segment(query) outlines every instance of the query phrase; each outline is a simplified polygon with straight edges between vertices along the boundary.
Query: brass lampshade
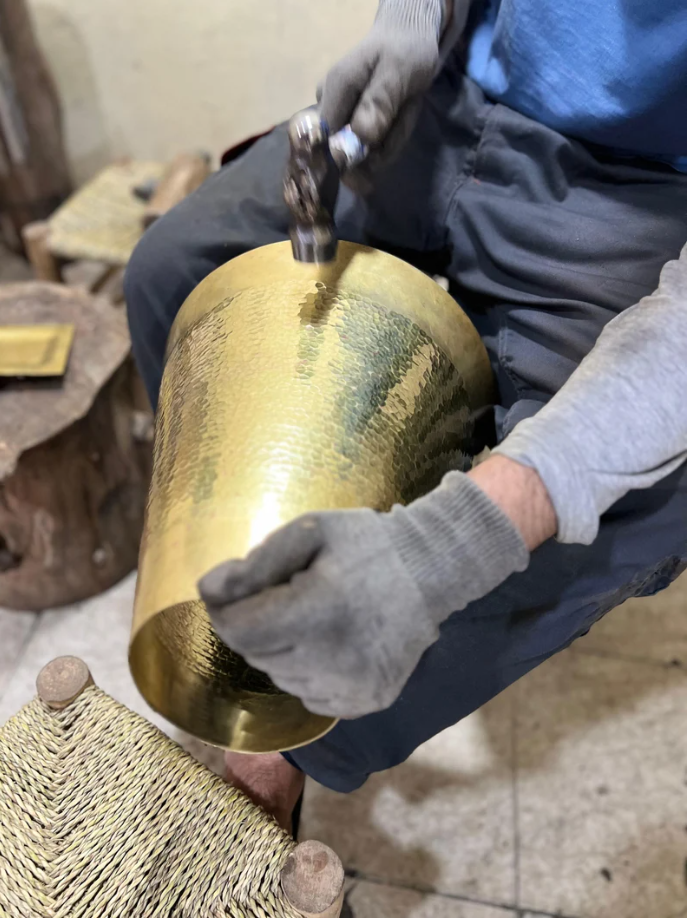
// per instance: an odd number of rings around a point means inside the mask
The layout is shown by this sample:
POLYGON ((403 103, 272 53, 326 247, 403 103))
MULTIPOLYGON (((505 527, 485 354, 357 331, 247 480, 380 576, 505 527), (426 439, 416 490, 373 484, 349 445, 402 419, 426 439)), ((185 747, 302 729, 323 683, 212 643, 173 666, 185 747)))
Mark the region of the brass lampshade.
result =
POLYGON ((270 532, 307 511, 367 506, 382 510, 412 500, 433 488, 450 468, 464 468, 481 444, 474 443, 474 413, 491 400, 492 376, 486 352, 473 326, 453 298, 431 279, 399 259, 376 250, 341 242, 336 261, 323 265, 296 263, 286 242, 260 248, 232 260, 205 279, 187 299, 177 317, 168 344, 156 426, 153 475, 141 555, 130 650, 130 666, 137 685, 151 706, 184 730, 211 744, 254 753, 291 749, 324 735, 334 721, 308 712, 299 700, 276 689, 265 675, 249 667, 217 638, 197 591, 197 579, 221 561, 243 556, 270 532))

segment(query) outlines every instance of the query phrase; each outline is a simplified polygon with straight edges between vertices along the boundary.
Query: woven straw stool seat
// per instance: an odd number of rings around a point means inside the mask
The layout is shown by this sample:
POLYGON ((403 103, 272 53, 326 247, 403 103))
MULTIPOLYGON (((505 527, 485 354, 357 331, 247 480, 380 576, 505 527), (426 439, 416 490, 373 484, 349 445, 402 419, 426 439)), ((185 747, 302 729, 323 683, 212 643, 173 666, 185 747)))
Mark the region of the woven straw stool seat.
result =
MULTIPOLYGON (((180 154, 169 163, 127 160, 115 163, 105 168, 68 198, 48 219, 27 224, 22 230, 22 238, 37 279, 56 282, 84 283, 103 286, 106 275, 102 269, 119 278, 145 228, 182 200, 202 183, 210 173, 209 158, 202 154, 180 154), (82 271, 68 279, 62 270, 65 262, 78 262, 82 271), (84 272, 84 266, 90 264, 92 270, 84 272)), ((112 290, 118 291, 118 284, 111 283, 112 290)))
POLYGON ((164 163, 131 161, 112 165, 103 170, 68 199, 50 218, 49 248, 53 255, 73 259, 89 259, 122 265, 126 264, 143 231, 142 219, 147 204, 132 193, 135 187, 161 178, 165 168, 164 163))
MULTIPOLYGON (((294 865, 297 851, 314 846, 333 858, 335 872, 344 876, 334 852, 316 843, 297 844, 266 813, 199 763, 146 720, 132 712, 93 685, 84 663, 74 658, 59 658, 43 670, 38 682, 39 695, 0 729, 0 916, 11 918, 54 918, 160 916, 256 918, 295 918, 314 909, 297 910, 282 877, 285 867, 292 879, 304 865, 294 865)), ((317 906, 313 912, 331 915, 337 913, 317 906)))

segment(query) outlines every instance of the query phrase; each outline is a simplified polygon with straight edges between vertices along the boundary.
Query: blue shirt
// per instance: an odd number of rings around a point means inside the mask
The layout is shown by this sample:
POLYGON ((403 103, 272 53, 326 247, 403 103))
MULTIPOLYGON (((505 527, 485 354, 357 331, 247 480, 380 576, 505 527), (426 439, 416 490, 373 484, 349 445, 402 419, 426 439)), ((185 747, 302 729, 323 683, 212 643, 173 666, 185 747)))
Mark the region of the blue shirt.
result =
POLYGON ((567 135, 625 152, 663 160, 687 172, 687 0, 475 0, 469 25, 467 73, 491 98, 567 135))

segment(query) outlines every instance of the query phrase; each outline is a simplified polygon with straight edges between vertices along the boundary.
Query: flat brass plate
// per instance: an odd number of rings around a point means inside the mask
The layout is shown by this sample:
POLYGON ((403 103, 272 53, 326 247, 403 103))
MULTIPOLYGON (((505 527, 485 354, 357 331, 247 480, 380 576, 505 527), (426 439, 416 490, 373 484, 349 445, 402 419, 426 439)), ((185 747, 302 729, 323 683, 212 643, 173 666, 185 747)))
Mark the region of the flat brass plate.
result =
POLYGON ((43 324, 41 325, 8 325, 0 327, 0 376, 8 376, 51 377, 64 375, 66 368, 74 336, 74 324, 43 324))

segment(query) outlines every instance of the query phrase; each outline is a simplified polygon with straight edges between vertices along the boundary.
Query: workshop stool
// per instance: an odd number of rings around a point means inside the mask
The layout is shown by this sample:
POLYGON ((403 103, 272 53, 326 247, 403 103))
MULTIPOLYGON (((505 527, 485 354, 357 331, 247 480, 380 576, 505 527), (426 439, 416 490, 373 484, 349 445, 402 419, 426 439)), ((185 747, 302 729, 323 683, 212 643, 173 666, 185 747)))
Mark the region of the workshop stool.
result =
POLYGON ((64 280, 62 269, 66 262, 95 262, 103 275, 123 269, 145 228, 198 187, 210 173, 209 158, 202 154, 180 154, 168 165, 158 162, 122 161, 105 168, 61 205, 48 220, 28 224, 22 231, 22 238, 37 279, 58 282, 64 280), (142 193, 147 189, 151 193, 148 201, 142 193))
POLYGON ((38 696, 0 729, 0 914, 13 918, 145 918, 175 916, 186 918, 338 918, 343 898, 343 869, 337 856, 327 847, 311 840, 298 846, 273 818, 185 752, 148 721, 124 707, 94 685, 86 664, 74 657, 60 657, 44 667, 37 679, 38 696))

